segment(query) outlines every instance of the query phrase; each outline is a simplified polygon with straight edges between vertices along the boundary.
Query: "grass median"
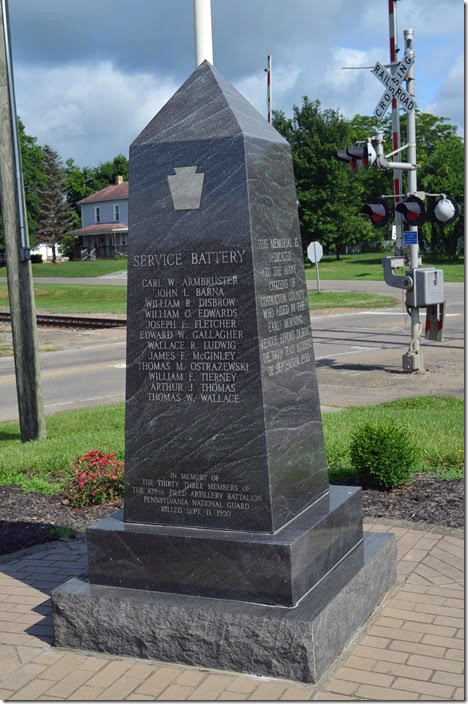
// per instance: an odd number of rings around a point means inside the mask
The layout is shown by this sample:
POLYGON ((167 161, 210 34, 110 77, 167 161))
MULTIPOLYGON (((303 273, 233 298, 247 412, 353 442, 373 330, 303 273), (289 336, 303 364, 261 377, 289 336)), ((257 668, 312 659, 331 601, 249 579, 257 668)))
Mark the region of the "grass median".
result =
MULTIPOLYGON (((35 491, 47 494, 59 491, 70 474, 72 466, 78 457, 93 449, 115 453, 118 460, 124 458, 124 403, 61 413, 46 417, 47 439, 37 442, 21 443, 18 423, 0 423, 0 485, 17 485, 26 491, 35 491)), ((392 419, 408 427, 422 450, 420 463, 416 470, 433 472, 446 479, 455 479, 463 476, 464 419, 462 399, 443 397, 421 397, 399 400, 374 406, 351 408, 343 411, 323 413, 324 434, 331 480, 336 481, 353 476, 348 455, 349 441, 354 428, 363 421, 392 419)))
MULTIPOLYGON (((111 314, 126 313, 127 290, 125 286, 87 285, 49 284, 34 284, 34 291, 37 312, 64 314, 107 313, 111 314)), ((0 306, 7 308, 8 304, 7 286, 0 283, 0 306)))
MULTIPOLYGON (((320 278, 324 280, 346 280, 383 281, 383 272, 381 260, 385 256, 392 256, 392 252, 379 253, 347 254, 341 255, 338 261, 335 256, 324 256, 319 264, 319 270, 320 278)), ((83 277, 90 278, 127 270, 127 259, 123 257, 118 259, 102 259, 56 263, 46 262, 31 265, 34 277, 83 277)), ((439 257, 429 254, 421 253, 423 266, 431 266, 444 269, 444 281, 449 282, 464 282, 464 257, 454 260, 439 257)), ((306 265, 306 275, 308 279, 315 279, 315 270, 307 260, 306 265)), ((0 275, 6 276, 6 268, 0 268, 0 275)))
MULTIPOLYGON (((125 286, 49 284, 36 284, 34 286, 36 306, 38 312, 69 314, 102 313, 117 314, 126 313, 126 294, 127 290, 125 286)), ((394 297, 362 293, 338 292, 323 292, 319 293, 309 292, 308 297, 308 304, 313 310, 327 308, 364 308, 387 307, 396 305, 398 301, 394 297)), ((0 307, 8 308, 8 293, 6 284, 0 284, 0 307)))
POLYGON ((80 261, 72 261, 55 263, 47 262, 32 264, 33 277, 63 277, 70 278, 93 277, 107 275, 127 270, 127 258, 120 258, 118 259, 100 259, 80 261))
POLYGON ((396 306, 401 303, 397 298, 390 296, 385 296, 374 294, 346 292, 320 292, 308 291, 308 305, 311 310, 317 310, 335 308, 384 308, 396 306))
MULTIPOLYGON (((342 255, 338 261, 335 256, 325 256, 319 263, 319 275, 322 280, 384 281, 381 259, 385 256, 392 256, 391 252, 387 253, 375 253, 342 255)), ((439 268, 444 270, 444 281, 449 282, 464 282, 464 261, 463 257, 455 261, 421 253, 422 259, 422 266, 439 268)), ((316 278, 315 268, 307 261, 306 266, 306 278, 311 280, 316 278)), ((395 272, 401 276, 406 272, 406 268, 395 272)))

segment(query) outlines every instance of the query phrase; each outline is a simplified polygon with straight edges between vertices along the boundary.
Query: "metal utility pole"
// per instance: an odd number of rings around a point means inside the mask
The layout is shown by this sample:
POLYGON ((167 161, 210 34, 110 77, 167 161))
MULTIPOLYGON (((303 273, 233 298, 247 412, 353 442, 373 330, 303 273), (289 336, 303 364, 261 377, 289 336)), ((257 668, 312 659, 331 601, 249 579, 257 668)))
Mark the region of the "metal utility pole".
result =
MULTIPOLYGON (((403 367, 409 371, 424 371, 423 357, 419 340, 422 329, 419 317, 419 307, 415 306, 411 309, 411 340, 409 350, 403 357, 403 367)), ((409 163, 416 164, 416 111, 412 110, 407 113, 407 158, 409 163)), ((414 29, 404 29, 405 53, 414 60, 414 29)), ((409 262, 411 270, 419 267, 419 249, 418 238, 416 234, 416 244, 409 244, 409 262)), ((407 172, 407 187, 408 193, 414 195, 417 191, 417 171, 414 169, 407 172)), ((414 81, 414 62, 408 71, 406 81, 406 91, 413 97, 415 96, 414 81)), ((408 231, 418 232, 418 226, 408 226, 408 231)))
POLYGON ((213 64, 212 28, 211 15, 211 0, 193 0, 195 31, 195 50, 196 56, 195 69, 205 60, 213 64))
POLYGON ((267 119, 268 123, 271 123, 272 96, 271 84, 272 72, 272 59, 271 54, 267 54, 267 68, 264 69, 267 74, 267 119))
POLYGON ((7 0, 0 0, 0 192, 4 231, 9 297, 12 327, 15 367, 21 438, 23 442, 45 438, 45 425, 40 380, 35 307, 23 183, 18 135, 12 66, 12 57, 8 25, 7 0))
MULTIPOLYGON (((394 75, 396 71, 397 56, 398 50, 397 19, 396 4, 397 0, 388 0, 389 12, 389 35, 391 74, 394 75)), ((391 103, 392 111, 392 142, 394 151, 399 150, 400 144, 400 119, 398 101, 394 96, 391 103)), ((402 254, 402 217, 400 213, 395 210, 395 226, 396 230, 395 253, 402 254)), ((401 181, 401 170, 395 170, 393 174, 394 195, 396 205, 400 200, 400 196, 402 192, 401 181)))

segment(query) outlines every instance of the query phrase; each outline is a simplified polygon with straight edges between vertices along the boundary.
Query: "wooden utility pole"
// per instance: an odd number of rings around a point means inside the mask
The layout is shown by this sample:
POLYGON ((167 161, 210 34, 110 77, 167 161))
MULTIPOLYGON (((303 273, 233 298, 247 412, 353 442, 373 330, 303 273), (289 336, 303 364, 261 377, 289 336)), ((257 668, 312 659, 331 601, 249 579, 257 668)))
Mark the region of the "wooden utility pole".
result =
POLYGON ((0 197, 3 220, 9 297, 12 327, 17 393, 21 435, 21 440, 25 442, 45 438, 45 423, 41 392, 35 306, 25 203, 17 125, 7 7, 7 0, 0 0, 0 197))

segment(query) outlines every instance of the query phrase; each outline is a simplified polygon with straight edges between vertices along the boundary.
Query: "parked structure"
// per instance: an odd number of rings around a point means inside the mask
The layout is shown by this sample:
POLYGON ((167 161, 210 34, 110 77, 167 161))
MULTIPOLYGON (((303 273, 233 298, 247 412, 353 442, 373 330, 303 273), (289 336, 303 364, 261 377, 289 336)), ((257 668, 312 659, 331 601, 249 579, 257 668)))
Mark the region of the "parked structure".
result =
POLYGON ((117 255, 125 255, 127 251, 128 221, 128 182, 124 181, 122 176, 117 176, 115 184, 107 187, 79 201, 81 210, 82 228, 71 233, 78 236, 77 257, 85 258, 89 257, 106 258, 111 258, 117 255))

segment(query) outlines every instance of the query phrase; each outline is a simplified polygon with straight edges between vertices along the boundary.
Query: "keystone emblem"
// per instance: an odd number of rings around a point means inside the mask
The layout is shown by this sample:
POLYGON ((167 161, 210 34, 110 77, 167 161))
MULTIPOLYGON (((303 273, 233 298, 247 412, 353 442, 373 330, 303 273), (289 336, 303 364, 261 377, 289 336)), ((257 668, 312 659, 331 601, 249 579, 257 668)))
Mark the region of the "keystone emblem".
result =
POLYGON ((205 173, 196 173, 198 166, 187 166, 185 167, 174 167, 175 175, 168 175, 168 182, 175 210, 187 210, 200 208, 201 197, 202 193, 204 178, 205 173))

